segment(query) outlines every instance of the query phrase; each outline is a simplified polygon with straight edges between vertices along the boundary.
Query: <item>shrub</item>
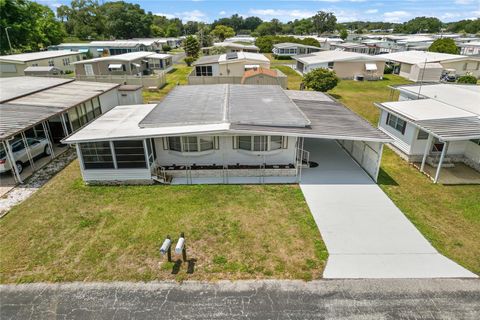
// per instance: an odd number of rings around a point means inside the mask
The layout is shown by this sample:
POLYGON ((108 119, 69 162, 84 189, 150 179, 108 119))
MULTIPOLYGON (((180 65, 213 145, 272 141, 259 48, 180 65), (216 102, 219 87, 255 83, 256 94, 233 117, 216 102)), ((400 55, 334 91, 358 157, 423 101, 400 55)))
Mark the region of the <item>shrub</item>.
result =
POLYGON ((392 74, 393 72, 393 66, 389 65, 385 65, 384 74, 392 74))
POLYGON ((464 75, 460 77, 459 77, 457 81, 457 83, 468 84, 476 84, 477 82, 477 78, 475 76, 471 75, 464 75))
POLYGON ((168 44, 164 44, 163 46, 162 44, 162 51, 164 52, 168 52, 172 50, 172 49, 168 44))
POLYGON ((339 80, 335 72, 327 69, 322 68, 318 68, 313 70, 309 72, 303 77, 303 81, 306 87, 318 91, 325 92, 334 88, 338 84, 339 80))
POLYGON ((191 66, 192 64, 195 60, 195 58, 193 57, 186 57, 184 60, 187 65, 187 66, 191 66))

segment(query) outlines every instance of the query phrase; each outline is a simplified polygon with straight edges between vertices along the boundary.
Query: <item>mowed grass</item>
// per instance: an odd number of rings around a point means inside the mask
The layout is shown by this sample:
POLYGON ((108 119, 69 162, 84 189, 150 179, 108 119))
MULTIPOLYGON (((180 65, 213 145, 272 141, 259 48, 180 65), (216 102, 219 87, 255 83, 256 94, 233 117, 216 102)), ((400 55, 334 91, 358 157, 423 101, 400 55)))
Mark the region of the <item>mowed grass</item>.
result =
MULTIPOLYGON (((433 184, 431 180, 401 158, 388 148, 384 148, 381 169, 378 184, 432 244, 441 253, 474 272, 480 275, 480 186, 467 185, 446 186, 439 184, 433 184)), ((372 125, 377 126, 379 113, 373 102, 397 101, 399 94, 394 92, 387 86, 398 84, 409 83, 408 81, 395 75, 386 75, 384 80, 378 81, 364 81, 342 80, 337 87, 328 92, 351 109, 369 121, 372 125)))
POLYGON ((257 279, 261 278, 296 279, 312 280, 321 277, 327 253, 313 218, 309 211, 299 187, 295 185, 269 185, 123 186, 86 186, 81 179, 78 162, 74 161, 30 198, 14 208, 0 222, 0 257, 1 283, 80 281, 146 281, 172 279, 178 280, 257 279), (159 246, 168 234, 176 241, 180 232, 185 232, 188 262, 178 265, 166 262, 166 258, 159 255, 159 246), (194 273, 188 273, 188 264, 194 265, 194 273))
POLYGON ((290 90, 300 90, 300 85, 302 81, 302 76, 297 73, 296 71, 291 68, 287 66, 277 65, 273 66, 272 65, 272 69, 277 69, 284 73, 287 77, 287 88, 290 90))
POLYGON ((296 62, 296 60, 290 59, 276 59, 272 53, 264 53, 264 54, 270 61, 271 65, 282 64, 295 64, 296 62))
POLYGON ((376 127, 379 115, 379 110, 372 104, 375 102, 396 101, 399 94, 387 87, 393 85, 406 84, 411 82, 396 75, 384 75, 384 79, 376 81, 365 81, 341 80, 337 86, 328 92, 332 96, 366 119, 376 127))
POLYGON ((174 64, 174 68, 166 74, 166 85, 157 91, 153 91, 145 90, 143 92, 144 102, 148 103, 152 101, 159 101, 163 99, 175 86, 188 84, 188 76, 192 70, 192 67, 189 67, 185 64, 174 64))

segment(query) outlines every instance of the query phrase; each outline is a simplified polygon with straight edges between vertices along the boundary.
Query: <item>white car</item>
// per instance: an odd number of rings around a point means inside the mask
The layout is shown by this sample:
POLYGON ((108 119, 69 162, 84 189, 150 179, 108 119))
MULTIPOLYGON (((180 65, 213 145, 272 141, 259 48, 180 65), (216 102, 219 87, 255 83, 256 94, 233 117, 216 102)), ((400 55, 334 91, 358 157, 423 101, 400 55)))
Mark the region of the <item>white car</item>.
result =
MULTIPOLYGON (((21 138, 11 143, 11 148, 17 169, 20 174, 29 162, 28 157, 24 142, 21 138)), ((51 149, 46 138, 26 138, 27 142, 29 146, 32 157, 35 158, 42 156, 49 156, 51 153, 51 149)), ((7 157, 6 152, 2 146, 0 146, 0 173, 6 172, 12 169, 11 168, 10 161, 7 161, 7 157)))

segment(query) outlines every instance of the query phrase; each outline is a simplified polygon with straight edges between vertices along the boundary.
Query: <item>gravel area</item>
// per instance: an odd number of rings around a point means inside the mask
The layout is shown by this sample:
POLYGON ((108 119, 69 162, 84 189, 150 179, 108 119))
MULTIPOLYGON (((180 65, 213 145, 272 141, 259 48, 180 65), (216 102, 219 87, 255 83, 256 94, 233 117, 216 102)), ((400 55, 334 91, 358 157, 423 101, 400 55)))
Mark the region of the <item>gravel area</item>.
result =
POLYGON ((0 198, 0 217, 3 217, 14 206, 20 203, 29 197, 53 177, 57 173, 67 166, 72 161, 76 158, 76 153, 74 149, 69 149, 58 157, 37 171, 22 184, 16 186, 6 194, 0 198))

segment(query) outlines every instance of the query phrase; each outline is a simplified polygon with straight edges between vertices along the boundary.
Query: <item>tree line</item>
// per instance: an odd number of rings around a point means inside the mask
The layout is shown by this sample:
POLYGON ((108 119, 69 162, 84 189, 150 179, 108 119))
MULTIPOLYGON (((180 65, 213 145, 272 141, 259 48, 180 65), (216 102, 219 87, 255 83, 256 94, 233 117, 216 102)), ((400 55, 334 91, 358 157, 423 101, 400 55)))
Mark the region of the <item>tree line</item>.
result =
POLYGON ((274 19, 266 21, 254 16, 244 18, 237 14, 216 20, 210 24, 194 21, 183 21, 178 18, 171 19, 145 11, 140 5, 121 1, 100 3, 96 0, 72 0, 70 5, 60 5, 55 13, 47 6, 28 0, 0 0, 0 53, 10 52, 7 31, 14 52, 33 51, 64 41, 115 39, 123 39, 147 37, 176 37, 184 35, 197 35, 201 46, 210 46, 214 39, 222 40, 232 34, 241 34, 257 36, 308 35, 337 33, 346 39, 348 28, 351 32, 362 33, 378 29, 383 30, 392 29, 396 32, 408 33, 431 32, 439 32, 444 29, 450 32, 480 33, 480 19, 472 20, 463 20, 451 23, 442 23, 438 18, 418 17, 404 23, 370 22, 361 21, 344 23, 338 23, 334 13, 320 11, 312 17, 285 22, 274 19))

